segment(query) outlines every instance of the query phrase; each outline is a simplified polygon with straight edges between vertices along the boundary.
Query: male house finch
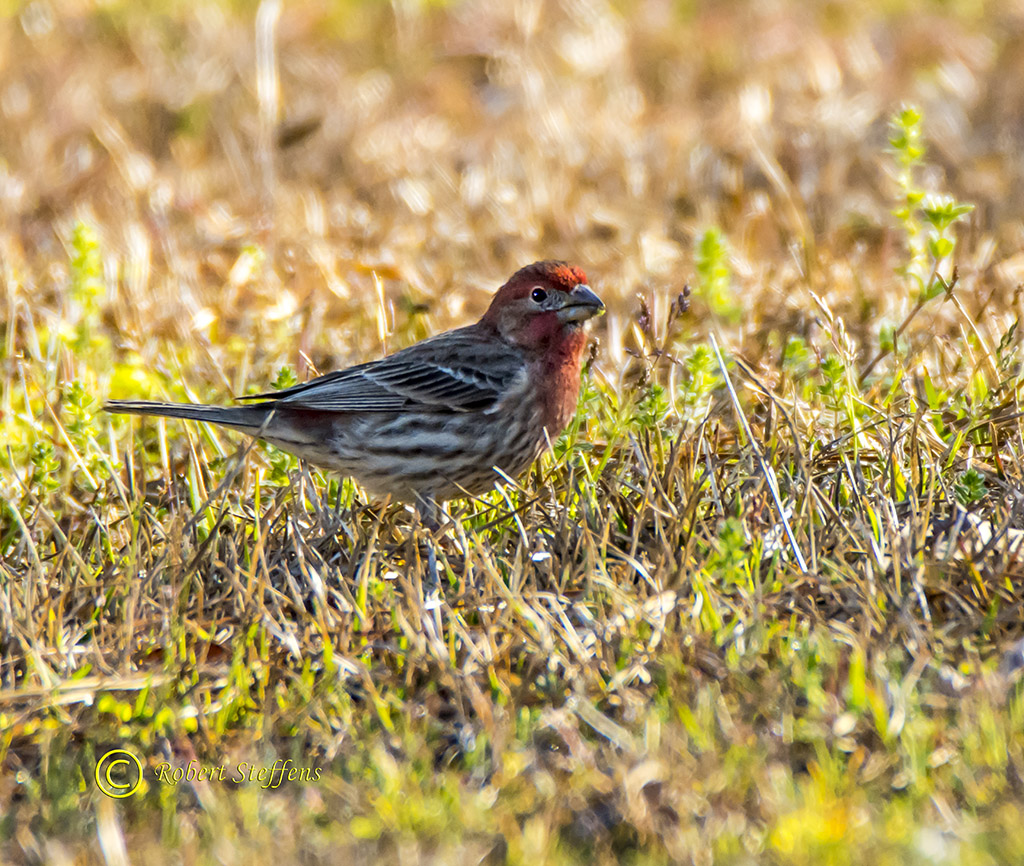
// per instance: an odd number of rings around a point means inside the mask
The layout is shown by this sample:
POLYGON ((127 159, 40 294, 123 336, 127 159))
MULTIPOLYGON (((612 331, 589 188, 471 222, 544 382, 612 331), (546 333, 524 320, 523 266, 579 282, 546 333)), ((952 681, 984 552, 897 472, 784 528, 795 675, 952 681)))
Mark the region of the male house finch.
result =
POLYGON ((476 324, 443 333, 381 359, 334 372, 284 390, 239 398, 261 401, 249 406, 228 407, 136 401, 111 401, 104 407, 111 412, 186 418, 219 424, 256 436, 313 463, 357 478, 371 493, 430 504, 485 491, 498 479, 495 467, 514 479, 530 466, 549 439, 557 437, 575 414, 585 339, 583 323, 604 311, 603 303, 587 284, 584 272, 563 262, 543 261, 520 269, 498 290, 485 314, 476 324))

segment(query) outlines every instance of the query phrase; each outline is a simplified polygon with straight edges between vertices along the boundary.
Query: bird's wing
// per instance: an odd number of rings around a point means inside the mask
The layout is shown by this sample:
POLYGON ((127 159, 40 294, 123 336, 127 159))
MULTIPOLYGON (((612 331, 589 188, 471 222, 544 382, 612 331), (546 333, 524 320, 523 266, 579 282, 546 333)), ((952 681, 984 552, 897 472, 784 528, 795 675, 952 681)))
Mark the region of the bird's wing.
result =
POLYGON ((473 329, 461 329, 422 342, 380 360, 339 371, 284 390, 241 398, 275 400, 288 407, 344 412, 400 411, 414 409, 422 411, 457 412, 486 411, 498 402, 525 367, 523 357, 513 348, 493 339, 482 339, 473 329))

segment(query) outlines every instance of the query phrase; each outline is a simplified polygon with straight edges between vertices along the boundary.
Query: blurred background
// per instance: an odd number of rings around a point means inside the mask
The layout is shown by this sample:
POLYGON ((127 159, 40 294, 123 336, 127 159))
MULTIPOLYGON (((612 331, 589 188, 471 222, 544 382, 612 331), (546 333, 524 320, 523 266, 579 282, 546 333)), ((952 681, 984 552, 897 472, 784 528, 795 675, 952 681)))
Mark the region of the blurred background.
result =
MULTIPOLYGON (((737 308, 732 339, 756 357, 778 343, 777 335, 811 330, 806 288, 827 297, 858 339, 877 342, 879 323, 900 321, 913 301, 895 270, 904 255, 891 213, 899 200, 888 146, 890 117, 905 103, 921 108, 928 151, 924 184, 975 204, 959 254, 962 285, 1009 299, 1020 278, 1024 204, 1024 2, 856 2, 566 2, 106 3, 40 1, 8 4, 0 22, 0 252, 5 280, 6 316, 52 317, 70 328, 83 313, 68 296, 69 238, 79 220, 94 228, 104 268, 101 315, 145 368, 160 367, 170 345, 199 344, 195 379, 241 390, 254 366, 263 379, 302 350, 319 366, 337 366, 377 354, 388 340, 404 342, 477 316, 492 290, 519 266, 539 258, 567 258, 583 267, 613 309, 604 324, 604 364, 619 365, 637 292, 665 304, 693 277, 695 244, 707 227, 718 226, 728 244, 737 308)), ((164 393, 181 374, 168 368, 161 385, 136 380, 134 396, 164 393)))

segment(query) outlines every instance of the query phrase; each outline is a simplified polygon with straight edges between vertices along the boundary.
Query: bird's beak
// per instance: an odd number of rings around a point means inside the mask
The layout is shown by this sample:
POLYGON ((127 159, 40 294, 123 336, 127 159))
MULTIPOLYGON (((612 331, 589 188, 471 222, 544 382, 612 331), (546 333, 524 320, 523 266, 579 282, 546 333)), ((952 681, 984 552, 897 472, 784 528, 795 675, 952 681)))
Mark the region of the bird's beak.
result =
POLYGON ((569 301, 557 313, 559 320, 563 322, 581 322, 597 315, 604 314, 605 306, 599 297, 586 284, 580 284, 575 287, 569 295, 569 301))

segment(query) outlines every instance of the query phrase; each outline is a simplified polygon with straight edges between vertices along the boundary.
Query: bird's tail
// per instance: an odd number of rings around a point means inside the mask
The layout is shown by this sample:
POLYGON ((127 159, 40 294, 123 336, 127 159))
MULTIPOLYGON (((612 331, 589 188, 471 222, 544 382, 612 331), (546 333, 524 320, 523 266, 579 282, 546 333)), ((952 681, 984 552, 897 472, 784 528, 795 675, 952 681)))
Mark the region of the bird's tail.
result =
POLYGON ((267 404, 239 407, 224 407, 195 404, 186 404, 145 401, 109 401, 103 407, 106 411, 117 414, 128 414, 183 418, 222 425, 254 435, 262 430, 273 410, 273 406, 267 404))

